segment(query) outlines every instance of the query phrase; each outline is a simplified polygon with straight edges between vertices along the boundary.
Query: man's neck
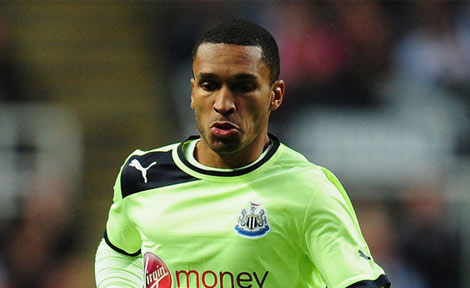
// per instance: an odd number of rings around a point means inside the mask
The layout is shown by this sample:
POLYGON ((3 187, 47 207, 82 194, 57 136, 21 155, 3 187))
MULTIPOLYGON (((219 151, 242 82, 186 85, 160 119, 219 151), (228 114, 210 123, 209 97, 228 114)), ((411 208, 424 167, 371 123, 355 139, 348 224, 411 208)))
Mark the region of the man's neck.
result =
POLYGON ((256 139, 251 143, 242 149, 233 153, 225 154, 219 154, 211 149, 204 141, 202 138, 197 144, 194 152, 194 156, 197 161, 201 164, 205 166, 216 168, 237 168, 245 166, 250 164, 256 161, 263 152, 265 148, 269 146, 270 141, 267 135, 264 137, 260 137, 260 139, 256 139))

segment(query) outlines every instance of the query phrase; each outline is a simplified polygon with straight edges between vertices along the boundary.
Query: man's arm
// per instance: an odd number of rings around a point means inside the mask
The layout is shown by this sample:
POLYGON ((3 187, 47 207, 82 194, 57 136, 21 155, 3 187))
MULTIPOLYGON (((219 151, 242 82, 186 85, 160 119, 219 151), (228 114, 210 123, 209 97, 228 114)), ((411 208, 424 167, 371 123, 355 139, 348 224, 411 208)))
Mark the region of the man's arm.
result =
POLYGON ((95 270, 96 284, 98 288, 128 287, 135 288, 141 288, 142 286, 143 268, 141 255, 137 256, 131 256, 125 255, 114 250, 108 245, 103 238, 98 247, 95 262, 95 270))
POLYGON ((374 262, 368 246, 363 237, 352 205, 342 185, 330 171, 322 169, 325 176, 325 181, 318 181, 312 186, 315 190, 310 201, 304 224, 307 247, 312 260, 320 272, 324 281, 328 287, 369 288, 390 288, 390 283, 381 267, 374 262))
POLYGON ((136 228, 136 224, 131 221, 128 217, 125 201, 121 187, 121 182, 123 182, 122 175, 132 154, 130 155, 122 165, 114 186, 113 203, 110 208, 104 236, 98 247, 95 260, 95 274, 97 288, 129 287, 135 287, 139 288, 143 287, 143 273, 142 258, 140 253, 141 243, 140 235, 136 228))

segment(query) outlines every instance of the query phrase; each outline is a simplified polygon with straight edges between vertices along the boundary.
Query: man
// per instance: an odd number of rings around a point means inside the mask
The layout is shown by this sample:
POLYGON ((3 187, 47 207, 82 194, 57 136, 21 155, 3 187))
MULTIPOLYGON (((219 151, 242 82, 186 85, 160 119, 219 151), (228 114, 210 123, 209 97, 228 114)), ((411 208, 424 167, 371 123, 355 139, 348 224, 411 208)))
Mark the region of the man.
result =
POLYGON ((114 187, 114 202, 110 210, 104 240, 100 243, 96 257, 96 278, 98 287, 225 287, 319 287, 341 288, 348 287, 391 287, 385 273, 373 260, 362 236, 353 209, 344 189, 332 173, 307 161, 302 155, 281 144, 277 138, 268 133, 268 121, 271 112, 279 108, 284 97, 285 83, 279 78, 279 57, 276 42, 268 32, 255 24, 241 20, 231 20, 210 30, 199 39, 193 50, 193 72, 191 102, 200 136, 191 137, 184 142, 145 152, 138 150, 131 154, 122 167, 114 187))

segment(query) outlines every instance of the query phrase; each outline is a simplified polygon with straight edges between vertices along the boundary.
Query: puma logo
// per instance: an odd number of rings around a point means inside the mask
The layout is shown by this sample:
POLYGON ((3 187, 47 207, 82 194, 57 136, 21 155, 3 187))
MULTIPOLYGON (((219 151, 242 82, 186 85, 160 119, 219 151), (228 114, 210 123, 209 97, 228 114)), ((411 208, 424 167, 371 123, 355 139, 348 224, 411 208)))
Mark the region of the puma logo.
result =
POLYGON ((158 162, 152 162, 148 167, 144 168, 137 159, 133 159, 130 163, 129 166, 133 167, 140 171, 141 171, 142 175, 143 178, 145 183, 147 183, 147 170, 151 167, 157 163, 158 162))

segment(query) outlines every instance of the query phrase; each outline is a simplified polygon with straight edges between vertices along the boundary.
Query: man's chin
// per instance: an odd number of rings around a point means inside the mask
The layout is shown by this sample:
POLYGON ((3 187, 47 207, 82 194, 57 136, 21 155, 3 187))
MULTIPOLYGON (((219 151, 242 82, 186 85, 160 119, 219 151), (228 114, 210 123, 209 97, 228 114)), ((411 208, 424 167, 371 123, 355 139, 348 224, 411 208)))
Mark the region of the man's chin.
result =
POLYGON ((216 153, 221 155, 225 155, 232 154, 240 150, 240 146, 241 144, 238 138, 239 137, 223 138, 224 139, 216 138, 212 137, 211 142, 210 148, 216 153), (235 138, 237 139, 232 139, 235 138))

